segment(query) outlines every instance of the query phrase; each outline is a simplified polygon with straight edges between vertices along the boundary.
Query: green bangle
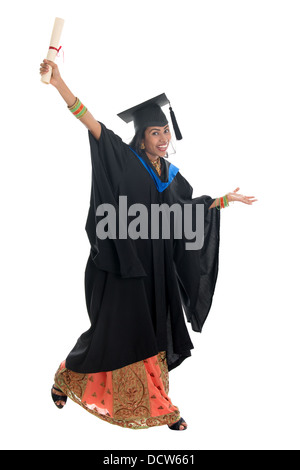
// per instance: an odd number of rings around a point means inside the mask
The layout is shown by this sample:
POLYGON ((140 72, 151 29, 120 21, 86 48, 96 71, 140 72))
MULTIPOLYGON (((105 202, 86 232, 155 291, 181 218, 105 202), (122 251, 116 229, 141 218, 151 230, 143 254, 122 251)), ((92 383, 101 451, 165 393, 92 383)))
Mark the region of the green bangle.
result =
POLYGON ((68 109, 71 111, 73 111, 76 106, 78 105, 79 101, 79 100, 76 96, 76 100, 75 102, 72 106, 68 106, 68 109))
POLYGON ((85 105, 83 105, 81 101, 76 97, 76 100, 74 104, 70 108, 68 105, 68 108, 77 119, 79 119, 83 117, 87 111, 87 109, 85 105))
POLYGON ((86 109, 85 105, 81 112, 77 115, 76 114, 76 118, 80 119, 82 116, 83 118, 83 116, 87 111, 87 107, 86 109))
POLYGON ((78 103, 74 105, 74 107, 69 110, 73 113, 74 113, 78 110, 81 105, 82 104, 80 100, 78 100, 78 103))
MULTIPOLYGON (((227 195, 225 195, 224 197, 223 195, 224 207, 224 208, 229 207, 229 203, 227 195)), ((217 198, 218 200, 218 204, 217 202, 216 208, 219 210, 221 210, 221 198, 217 198)))

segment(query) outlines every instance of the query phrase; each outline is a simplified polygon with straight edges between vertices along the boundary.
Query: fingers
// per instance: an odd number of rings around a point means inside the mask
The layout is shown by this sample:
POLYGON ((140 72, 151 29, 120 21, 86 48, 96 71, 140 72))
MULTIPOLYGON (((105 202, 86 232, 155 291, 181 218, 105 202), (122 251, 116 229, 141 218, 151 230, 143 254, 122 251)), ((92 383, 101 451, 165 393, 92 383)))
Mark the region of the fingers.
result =
POLYGON ((54 68, 58 65, 56 63, 50 60, 45 59, 42 61, 46 64, 50 64, 49 65, 54 68))
POLYGON ((40 73, 41 75, 46 74, 49 70, 49 66, 53 67, 51 68, 55 68, 58 66, 54 62, 46 59, 44 59, 42 63, 40 65, 40 73))
MULTIPOLYGON (((250 205, 251 205, 258 200, 253 196, 247 196, 240 194, 236 194, 236 191, 235 191, 231 194, 234 196, 229 198, 229 202, 239 201, 240 202, 250 205)), ((238 187, 237 189, 239 189, 238 187)))
POLYGON ((49 68, 46 64, 41 63, 40 66, 40 74, 42 75, 48 72, 49 68))
POLYGON ((233 195, 233 199, 230 194, 229 192, 228 194, 230 203, 232 201, 239 201, 250 205, 258 200, 254 197, 256 196, 245 196, 240 194, 236 194, 240 189, 238 186, 231 194, 233 195))
POLYGON ((255 199, 252 195, 251 197, 243 196, 243 201, 244 203, 252 205, 252 203, 257 201, 257 199, 255 199))

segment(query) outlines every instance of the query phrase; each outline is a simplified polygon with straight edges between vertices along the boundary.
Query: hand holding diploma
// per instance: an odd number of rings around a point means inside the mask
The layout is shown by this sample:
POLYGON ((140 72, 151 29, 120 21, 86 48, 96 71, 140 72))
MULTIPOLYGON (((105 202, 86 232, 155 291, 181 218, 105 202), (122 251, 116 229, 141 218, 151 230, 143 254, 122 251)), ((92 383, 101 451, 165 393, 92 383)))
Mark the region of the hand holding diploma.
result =
POLYGON ((47 56, 48 68, 46 73, 42 74, 41 81, 47 84, 51 83, 52 72, 52 68, 59 48, 59 44, 62 31, 64 23, 64 20, 60 18, 55 18, 55 20, 52 33, 49 47, 47 56))
POLYGON ((53 61, 46 59, 44 59, 42 63, 40 65, 40 73, 42 77, 47 76, 47 82, 44 83, 49 83, 55 87, 57 88, 58 84, 62 80, 61 77, 58 66, 53 61))

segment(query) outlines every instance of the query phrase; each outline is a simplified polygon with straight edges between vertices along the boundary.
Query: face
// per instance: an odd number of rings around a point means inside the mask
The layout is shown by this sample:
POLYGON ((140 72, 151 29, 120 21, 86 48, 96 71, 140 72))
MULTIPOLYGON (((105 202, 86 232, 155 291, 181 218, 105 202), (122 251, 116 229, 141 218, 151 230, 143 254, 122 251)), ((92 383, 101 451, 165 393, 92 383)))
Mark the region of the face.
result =
POLYGON ((166 153, 171 139, 171 135, 169 125, 162 127, 147 127, 145 131, 144 138, 142 142, 145 146, 145 151, 147 155, 150 159, 155 159, 158 157, 163 157, 166 153))

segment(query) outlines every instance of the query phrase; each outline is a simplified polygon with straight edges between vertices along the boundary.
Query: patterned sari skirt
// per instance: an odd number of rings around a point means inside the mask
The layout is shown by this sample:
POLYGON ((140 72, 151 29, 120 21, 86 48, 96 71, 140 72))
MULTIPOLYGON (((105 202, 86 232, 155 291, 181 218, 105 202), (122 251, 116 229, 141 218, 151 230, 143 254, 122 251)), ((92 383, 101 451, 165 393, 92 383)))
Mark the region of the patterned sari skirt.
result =
POLYGON ((169 376, 165 350, 157 355, 110 372, 102 372, 87 374, 73 372, 65 367, 65 361, 61 363, 55 375, 55 383, 69 398, 89 412, 108 423, 131 429, 144 429, 155 426, 170 425, 181 419, 179 409, 173 405, 168 395, 169 391, 169 376))

